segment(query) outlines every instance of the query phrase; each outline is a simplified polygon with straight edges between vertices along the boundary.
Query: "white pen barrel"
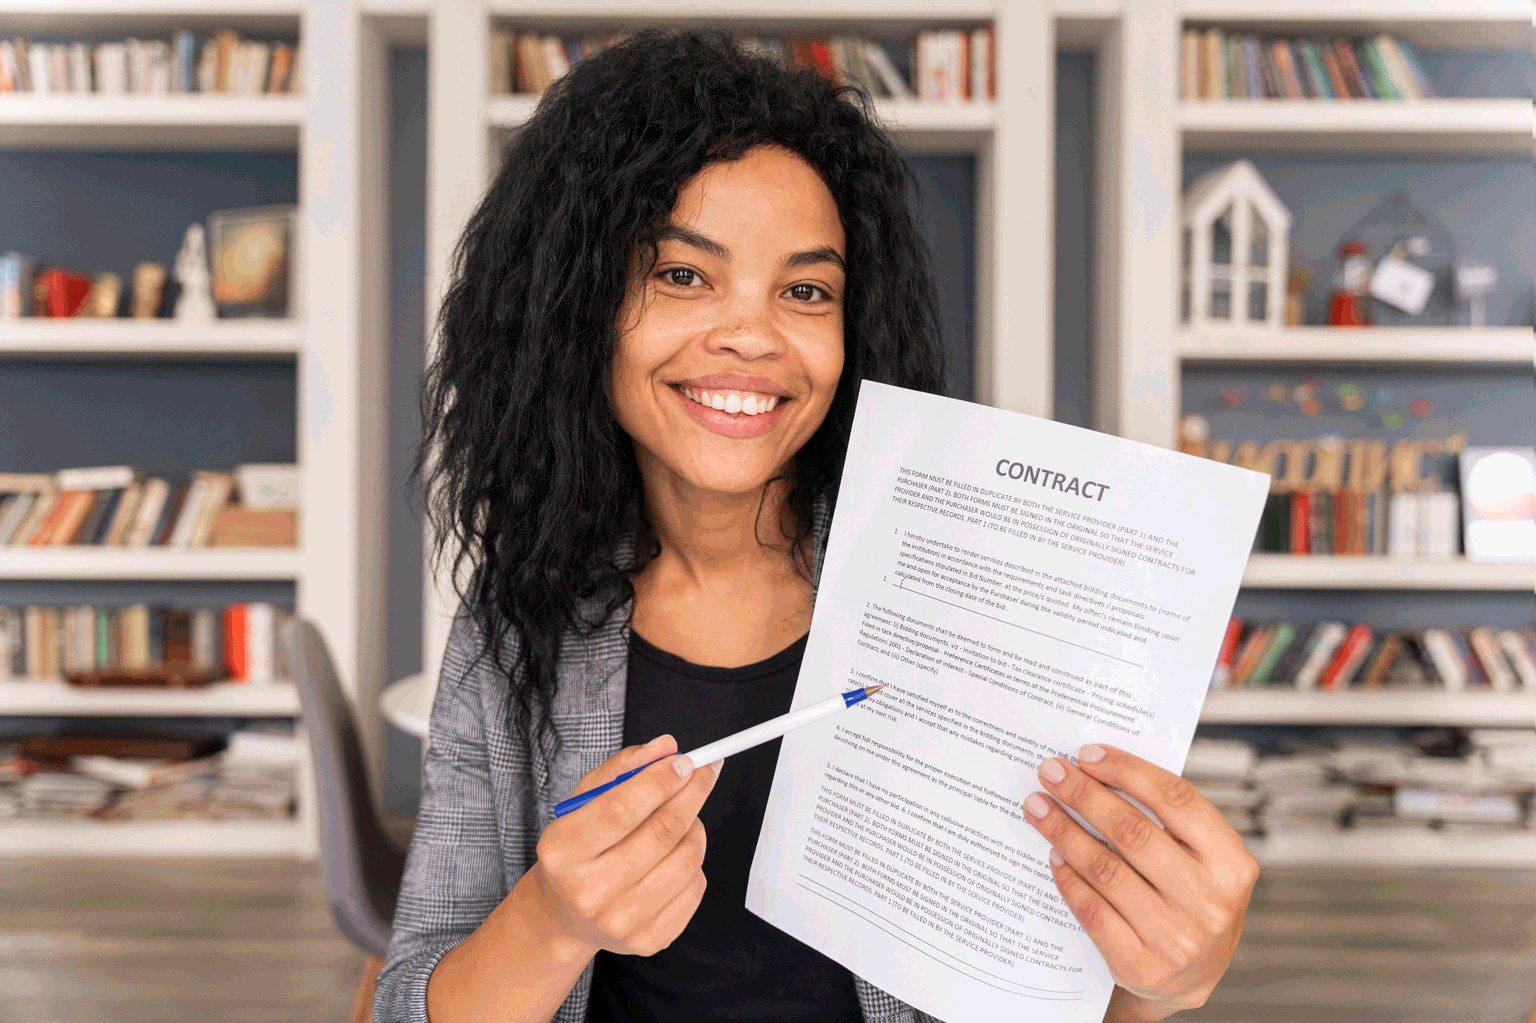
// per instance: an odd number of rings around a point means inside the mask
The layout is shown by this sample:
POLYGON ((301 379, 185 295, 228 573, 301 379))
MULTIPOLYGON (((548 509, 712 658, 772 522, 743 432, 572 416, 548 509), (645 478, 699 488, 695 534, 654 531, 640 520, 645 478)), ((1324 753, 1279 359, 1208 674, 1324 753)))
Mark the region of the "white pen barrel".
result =
POLYGON ((845 709, 847 705, 843 697, 839 695, 791 712, 693 750, 686 754, 695 767, 700 767, 779 737, 796 728, 845 709))

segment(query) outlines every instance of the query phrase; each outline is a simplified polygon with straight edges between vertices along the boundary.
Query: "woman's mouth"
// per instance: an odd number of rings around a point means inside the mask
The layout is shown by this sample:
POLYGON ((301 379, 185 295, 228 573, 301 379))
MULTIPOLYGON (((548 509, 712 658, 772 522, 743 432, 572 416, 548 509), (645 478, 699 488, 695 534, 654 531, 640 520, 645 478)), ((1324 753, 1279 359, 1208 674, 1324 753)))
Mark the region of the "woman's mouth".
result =
POLYGON ((772 411, 781 400, 778 396, 762 394, 757 392, 726 389, 701 389, 678 385, 677 390, 696 404, 732 415, 754 416, 772 411))

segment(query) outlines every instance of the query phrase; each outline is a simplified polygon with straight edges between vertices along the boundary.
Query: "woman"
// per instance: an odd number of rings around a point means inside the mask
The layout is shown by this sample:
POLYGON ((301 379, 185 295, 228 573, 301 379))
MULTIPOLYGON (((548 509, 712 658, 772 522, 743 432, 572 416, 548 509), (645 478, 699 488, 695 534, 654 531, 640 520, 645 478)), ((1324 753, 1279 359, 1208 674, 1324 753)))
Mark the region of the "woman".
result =
MULTIPOLYGON (((673 752, 737 730, 788 709, 812 612, 814 584, 860 378, 937 391, 942 374, 925 256, 904 204, 905 167, 856 96, 808 72, 788 71, 711 36, 648 33, 577 66, 542 102, 466 230, 424 399, 432 516, 470 579, 441 673, 420 813, 375 1006, 381 1021, 664 1020, 906 1021, 926 1018, 745 911, 744 890, 776 758, 777 742, 712 766, 661 760, 576 813, 550 821, 553 803, 673 752)), ((1026 814, 1059 851, 1056 882, 1120 980, 1109 1018, 1149 1021, 1203 1001, 1231 957, 1256 871, 1237 837, 1190 787, 1133 756, 1109 749, 1095 762, 1042 764, 1045 789, 1117 839, 1126 863, 1036 794, 1026 814), (1116 784, 1161 813, 1166 834, 1100 784, 1116 784)))

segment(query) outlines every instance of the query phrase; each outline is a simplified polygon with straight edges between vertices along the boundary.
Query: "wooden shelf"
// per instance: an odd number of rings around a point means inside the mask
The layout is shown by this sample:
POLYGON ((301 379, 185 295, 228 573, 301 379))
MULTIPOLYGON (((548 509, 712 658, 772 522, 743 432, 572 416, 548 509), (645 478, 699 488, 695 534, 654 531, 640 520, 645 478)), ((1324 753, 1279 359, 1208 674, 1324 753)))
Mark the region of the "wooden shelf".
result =
MULTIPOLYGON (((895 134, 908 136, 920 145, 962 143, 978 139, 990 133, 996 124, 997 108, 993 103, 923 103, 911 101, 876 100, 877 114, 895 134)), ((490 96, 487 103, 487 122, 494 130, 514 130, 528 120, 538 103, 539 96, 517 94, 490 96)))
POLYGON ((1536 830, 1483 832, 1468 830, 1433 831, 1425 827, 1393 829, 1277 831, 1262 838, 1247 839, 1250 850, 1263 865, 1405 865, 1445 867, 1515 867, 1529 869, 1536 860, 1536 830))
POLYGON ((296 356, 305 344, 302 323, 279 320, 226 320, 203 326, 184 326, 170 320, 28 318, 0 321, 0 358, 135 358, 160 357, 227 358, 287 358, 296 356))
POLYGON ((299 697, 292 682, 252 683, 225 682, 194 690, 145 690, 77 687, 55 680, 0 681, 0 717, 25 716, 87 716, 160 717, 167 716, 294 717, 300 713, 299 697))
POLYGON ((150 95, 115 96, 90 94, 68 95, 7 94, 0 97, 0 147, 41 149, 142 150, 168 149, 246 151, 296 148, 306 102, 298 96, 150 95))
POLYGON ((1531 327, 1482 328, 1386 327, 1364 328, 1294 327, 1275 332, 1211 331, 1179 331, 1174 338, 1175 353, 1185 361, 1328 362, 1474 363, 1531 363, 1536 351, 1531 327))
POLYGON ((298 580, 302 574, 303 556, 299 548, 210 548, 198 549, 70 547, 48 548, 0 547, 0 579, 137 580, 298 580))
POLYGON ((1536 693, 1521 691, 1513 693, 1422 691, 1300 691, 1281 687, 1257 689, 1217 690, 1208 693, 1200 717, 1202 724, 1327 724, 1422 725, 1480 727, 1536 727, 1536 693))
POLYGON ((101 858, 150 857, 309 857, 313 855, 312 841, 298 820, 216 821, 188 820, 105 823, 92 820, 67 820, 59 821, 18 818, 0 822, 0 856, 94 857, 101 858))
POLYGON ((1239 149, 1250 152, 1409 153, 1439 154, 1472 153, 1531 156, 1532 111, 1529 99, 1436 99, 1415 101, 1242 100, 1186 101, 1179 103, 1177 115, 1185 152, 1239 149))
POLYGON ((1469 562, 1462 558, 1443 560, 1395 559, 1375 556, 1252 554, 1242 580, 1244 587, 1302 589, 1393 589, 1416 590, 1518 591, 1536 589, 1536 566, 1526 563, 1483 564, 1469 562))

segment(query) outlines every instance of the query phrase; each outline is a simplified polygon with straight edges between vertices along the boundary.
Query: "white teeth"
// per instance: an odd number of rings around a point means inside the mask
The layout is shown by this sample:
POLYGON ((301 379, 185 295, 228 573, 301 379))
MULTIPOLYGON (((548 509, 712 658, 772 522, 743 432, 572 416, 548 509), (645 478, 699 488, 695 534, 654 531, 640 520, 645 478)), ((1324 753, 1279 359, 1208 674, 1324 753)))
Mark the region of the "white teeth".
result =
POLYGON ((765 395, 761 396, 751 393, 698 391, 685 387, 678 388, 689 399, 703 405, 734 415, 757 415, 774 410, 779 400, 778 396, 765 395))

